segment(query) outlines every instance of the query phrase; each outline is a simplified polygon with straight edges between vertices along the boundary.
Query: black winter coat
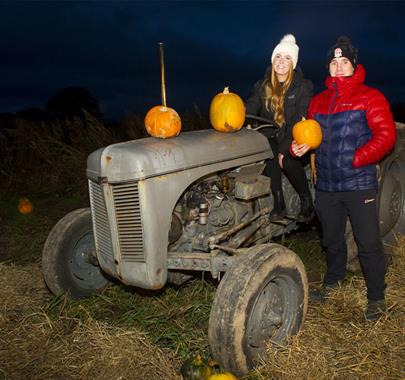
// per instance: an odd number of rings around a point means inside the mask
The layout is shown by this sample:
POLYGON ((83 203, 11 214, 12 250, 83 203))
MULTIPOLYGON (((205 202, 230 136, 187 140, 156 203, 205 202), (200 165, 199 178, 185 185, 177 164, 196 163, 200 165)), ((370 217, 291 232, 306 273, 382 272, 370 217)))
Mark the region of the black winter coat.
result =
MULTIPOLYGON (((288 154, 292 139, 292 129, 295 123, 296 123, 306 116, 309 103, 313 95, 313 85, 311 81, 305 78, 300 68, 296 67, 293 80, 286 94, 284 105, 285 124, 278 130, 277 137, 279 152, 285 155, 288 154)), ((264 79, 256 82, 248 98, 245 103, 246 109, 246 113, 266 118, 270 120, 274 121, 274 114, 273 110, 267 110, 264 101, 264 92, 263 85, 264 79)), ((271 73, 271 65, 266 71, 265 77, 271 73)), ((267 127, 261 130, 268 138, 270 136, 266 133, 267 127)))

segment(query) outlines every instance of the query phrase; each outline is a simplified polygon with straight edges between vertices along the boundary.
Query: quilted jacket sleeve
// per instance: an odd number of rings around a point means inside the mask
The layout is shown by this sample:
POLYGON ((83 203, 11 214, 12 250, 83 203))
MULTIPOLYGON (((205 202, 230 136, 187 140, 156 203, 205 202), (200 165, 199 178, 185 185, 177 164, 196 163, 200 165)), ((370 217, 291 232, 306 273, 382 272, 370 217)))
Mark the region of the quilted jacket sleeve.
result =
POLYGON ((368 102, 366 116, 368 125, 371 131, 372 135, 371 139, 364 145, 357 149, 354 155, 353 162, 353 167, 357 168, 378 162, 380 160, 394 147, 396 140, 396 130, 392 114, 390 110, 389 105, 383 94, 376 90, 374 90, 368 98, 368 102))

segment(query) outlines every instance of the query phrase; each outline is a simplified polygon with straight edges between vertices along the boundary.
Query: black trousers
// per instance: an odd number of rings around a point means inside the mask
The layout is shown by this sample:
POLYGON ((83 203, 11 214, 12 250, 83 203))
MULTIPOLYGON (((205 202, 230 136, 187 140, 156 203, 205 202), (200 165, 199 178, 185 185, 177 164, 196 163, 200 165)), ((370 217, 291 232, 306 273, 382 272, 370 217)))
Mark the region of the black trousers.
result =
POLYGON ((277 141, 273 138, 269 140, 274 155, 274 159, 268 160, 266 162, 266 166, 263 174, 271 178, 271 188, 272 192, 282 191, 282 169, 292 185, 300 197, 305 196, 311 197, 308 182, 305 172, 304 167, 308 162, 307 157, 303 158, 294 158, 288 154, 284 156, 283 163, 283 169, 279 166, 278 159, 278 153, 279 153, 277 141))
POLYGON ((324 285, 333 284, 344 279, 346 272, 347 249, 344 235, 348 216, 350 219, 354 236, 358 249, 358 254, 367 287, 367 297, 371 300, 377 300, 384 299, 386 265, 380 233, 377 209, 377 190, 359 190, 347 192, 326 192, 316 191, 315 206, 322 228, 322 243, 326 249, 327 263, 327 270, 324 280, 324 285))

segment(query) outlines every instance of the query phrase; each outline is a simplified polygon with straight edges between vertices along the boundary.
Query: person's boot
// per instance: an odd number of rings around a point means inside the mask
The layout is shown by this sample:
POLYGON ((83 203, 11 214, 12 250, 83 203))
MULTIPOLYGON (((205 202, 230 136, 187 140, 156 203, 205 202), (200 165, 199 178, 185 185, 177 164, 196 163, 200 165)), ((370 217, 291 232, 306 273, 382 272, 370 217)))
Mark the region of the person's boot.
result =
POLYGON ((307 223, 313 219, 314 215, 314 208, 311 196, 310 194, 306 195, 301 196, 301 206, 300 211, 296 218, 297 222, 306 223, 307 223))
POLYGON ((375 321, 377 320, 385 314, 386 308, 385 300, 383 299, 381 300, 368 300, 368 305, 366 310, 364 314, 365 314, 365 320, 368 321, 375 321))
POLYGON ((273 194, 274 204, 273 210, 270 212, 269 216, 269 220, 273 222, 283 220, 283 219, 286 214, 286 208, 282 191, 277 191, 272 193, 273 194))
POLYGON ((332 292, 336 290, 341 286, 341 282, 339 280, 338 282, 330 284, 323 284, 321 288, 312 290, 309 293, 309 300, 314 302, 318 302, 322 303, 325 302, 332 292))

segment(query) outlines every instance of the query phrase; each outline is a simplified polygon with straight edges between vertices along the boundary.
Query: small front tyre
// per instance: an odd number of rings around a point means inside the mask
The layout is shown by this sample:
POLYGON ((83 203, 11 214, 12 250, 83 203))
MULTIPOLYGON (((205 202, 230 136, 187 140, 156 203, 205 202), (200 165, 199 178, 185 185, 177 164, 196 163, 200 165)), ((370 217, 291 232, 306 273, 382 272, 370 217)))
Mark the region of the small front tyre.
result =
POLYGON ((62 292, 68 292, 72 298, 79 298, 89 296, 105 288, 109 281, 105 277, 97 263, 95 252, 91 215, 89 208, 74 210, 68 214, 59 221, 52 229, 45 243, 42 256, 42 270, 45 281, 49 289, 56 295, 62 292))
POLYGON ((287 337, 296 333, 302 327, 306 315, 308 300, 308 283, 304 266, 298 256, 292 251, 278 244, 265 244, 253 247, 236 258, 232 266, 225 274, 218 287, 210 315, 208 336, 212 355, 225 369, 234 373, 239 376, 245 375, 266 353, 266 342, 281 342, 287 337))

